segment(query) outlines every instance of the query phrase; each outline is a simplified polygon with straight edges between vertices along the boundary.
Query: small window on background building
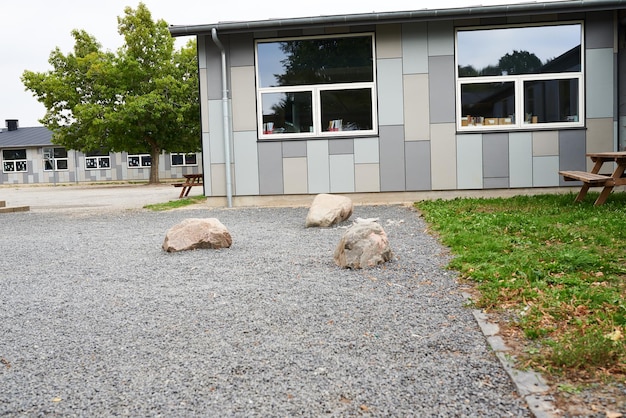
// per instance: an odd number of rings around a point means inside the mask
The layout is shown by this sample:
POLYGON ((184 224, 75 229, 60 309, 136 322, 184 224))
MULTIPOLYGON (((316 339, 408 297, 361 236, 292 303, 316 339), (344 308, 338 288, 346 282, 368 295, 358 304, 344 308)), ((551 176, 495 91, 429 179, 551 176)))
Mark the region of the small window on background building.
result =
POLYGON ((100 169, 109 169, 111 165, 110 161, 110 157, 109 153, 104 152, 100 151, 93 152, 87 153, 85 161, 85 167, 87 170, 100 169))
POLYGON ((129 168, 142 168, 151 166, 151 156, 148 154, 138 154, 136 155, 128 155, 128 163, 127 163, 129 168))
POLYGON ((456 45, 457 79, 457 126, 459 130, 522 129, 549 127, 554 128, 577 126, 583 126, 583 109, 581 95, 583 83, 583 29, 581 23, 564 23, 560 24, 517 27, 471 28, 457 30, 456 45))
POLYGON ((171 153, 171 166, 197 166, 197 155, 194 153, 184 154, 186 153, 171 153))
POLYGON ((44 166, 44 171, 57 171, 68 170, 68 154, 66 149, 61 147, 50 147, 48 148, 43 148, 44 166))
POLYGON ((26 149, 6 149, 2 151, 3 165, 3 172, 9 173, 14 172, 26 172, 27 170, 26 149))

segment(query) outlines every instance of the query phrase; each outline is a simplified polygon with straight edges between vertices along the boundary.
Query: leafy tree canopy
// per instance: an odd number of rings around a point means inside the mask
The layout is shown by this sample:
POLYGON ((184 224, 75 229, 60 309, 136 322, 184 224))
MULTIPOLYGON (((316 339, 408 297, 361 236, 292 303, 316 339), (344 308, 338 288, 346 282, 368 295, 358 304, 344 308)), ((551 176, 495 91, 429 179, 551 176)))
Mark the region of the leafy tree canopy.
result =
POLYGON ((149 11, 143 3, 139 3, 137 9, 125 8, 123 17, 118 17, 118 33, 124 37, 125 43, 116 53, 102 50, 96 39, 83 30, 72 31, 75 42, 73 51, 65 55, 57 48, 50 53, 49 62, 53 70, 41 73, 25 71, 21 81, 46 108, 46 114, 40 122, 53 132, 53 143, 85 152, 100 150, 116 152, 143 153, 149 152, 152 158, 150 183, 158 182, 158 157, 162 151, 181 152, 193 152, 200 149, 199 107, 196 45, 194 40, 177 51, 166 22, 162 20, 154 22, 149 11))
POLYGON ((539 72, 542 66, 541 60, 533 53, 526 51, 520 51, 514 50, 513 53, 508 53, 501 57, 499 61, 498 66, 501 71, 505 71, 509 74, 529 74, 539 72))

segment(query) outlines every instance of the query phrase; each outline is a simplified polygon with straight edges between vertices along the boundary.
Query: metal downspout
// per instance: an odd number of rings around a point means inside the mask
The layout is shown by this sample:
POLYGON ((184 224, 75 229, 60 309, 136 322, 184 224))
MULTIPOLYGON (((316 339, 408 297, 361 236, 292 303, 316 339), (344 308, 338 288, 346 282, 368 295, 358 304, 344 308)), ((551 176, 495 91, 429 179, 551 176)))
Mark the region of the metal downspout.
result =
POLYGON ((228 90, 226 58, 225 48, 217 36, 217 32, 216 28, 212 28, 211 33, 213 41, 220 50, 221 54, 221 67, 222 89, 222 100, 223 122, 224 147, 225 159, 225 168, 227 204, 229 208, 232 208, 232 191, 231 168, 230 135, 229 111, 228 98, 228 90))

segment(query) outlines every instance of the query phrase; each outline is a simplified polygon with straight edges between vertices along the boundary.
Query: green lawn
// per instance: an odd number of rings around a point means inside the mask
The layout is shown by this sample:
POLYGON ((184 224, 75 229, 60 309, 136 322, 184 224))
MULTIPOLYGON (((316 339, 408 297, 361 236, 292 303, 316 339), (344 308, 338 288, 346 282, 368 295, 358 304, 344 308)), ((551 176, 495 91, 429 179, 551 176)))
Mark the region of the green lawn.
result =
POLYGON ((182 198, 164 203, 161 203, 145 205, 144 208, 155 211, 161 211, 179 208, 184 207, 195 204, 200 203, 206 200, 206 196, 192 196, 188 197, 182 198))
POLYGON ((590 193, 584 203, 574 203, 574 195, 555 195, 523 196, 511 198, 436 200, 416 202, 416 206, 443 244, 450 248, 455 257, 448 267, 459 272, 462 278, 474 284, 477 291, 475 305, 488 311, 504 313, 510 320, 509 325, 523 333, 526 348, 523 363, 556 375, 597 378, 599 374, 625 380, 626 373, 626 193, 613 193, 604 206, 593 207, 597 193, 590 193))

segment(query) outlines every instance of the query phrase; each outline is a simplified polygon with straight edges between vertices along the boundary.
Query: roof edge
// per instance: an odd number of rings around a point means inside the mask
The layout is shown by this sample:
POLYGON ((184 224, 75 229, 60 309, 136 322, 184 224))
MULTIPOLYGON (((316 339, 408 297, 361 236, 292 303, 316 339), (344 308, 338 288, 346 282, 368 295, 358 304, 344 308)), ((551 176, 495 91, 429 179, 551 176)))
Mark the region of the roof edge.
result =
POLYGON ((307 27, 351 25, 349 26, 369 25, 379 23, 398 23, 408 21, 425 21, 463 19, 478 17, 486 18, 493 17, 522 15, 530 13, 540 14, 569 13, 626 9, 626 0, 566 0, 562 1, 522 3, 509 5, 479 6, 443 9, 426 9, 411 11, 380 12, 310 17, 303 17, 234 22, 220 22, 212 24, 192 25, 173 25, 168 28, 173 36, 186 36, 210 33, 213 28, 223 33, 235 33, 282 29, 293 29, 307 27))

